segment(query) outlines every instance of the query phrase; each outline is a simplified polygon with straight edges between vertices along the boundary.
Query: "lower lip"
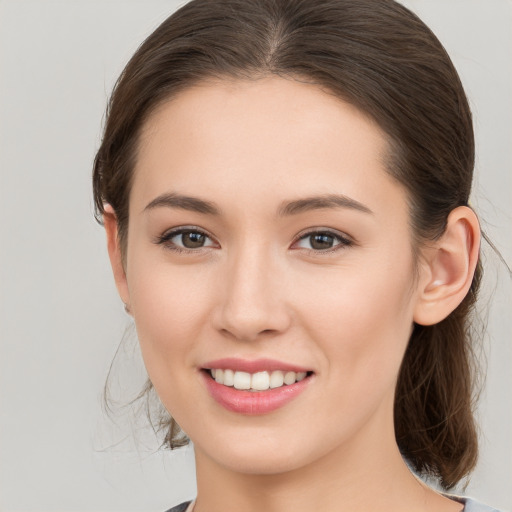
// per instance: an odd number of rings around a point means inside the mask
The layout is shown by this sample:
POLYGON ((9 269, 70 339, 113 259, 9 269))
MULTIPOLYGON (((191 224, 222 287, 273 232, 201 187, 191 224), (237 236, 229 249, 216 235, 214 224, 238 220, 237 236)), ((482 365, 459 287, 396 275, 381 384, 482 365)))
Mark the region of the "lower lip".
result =
POLYGON ((281 387, 267 390, 255 392, 240 390, 217 383, 206 371, 202 371, 206 386, 210 394, 221 406, 230 411, 242 414, 251 415, 265 414, 276 410, 282 407, 295 398, 306 389, 311 379, 311 375, 300 381, 290 385, 285 385, 281 387))

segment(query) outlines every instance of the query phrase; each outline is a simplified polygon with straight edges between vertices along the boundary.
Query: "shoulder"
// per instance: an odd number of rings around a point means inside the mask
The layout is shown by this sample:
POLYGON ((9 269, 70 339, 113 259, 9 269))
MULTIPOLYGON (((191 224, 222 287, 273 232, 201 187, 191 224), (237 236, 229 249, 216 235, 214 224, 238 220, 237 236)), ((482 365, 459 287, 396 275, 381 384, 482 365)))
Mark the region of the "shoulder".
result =
POLYGON ((183 503, 182 503, 172 508, 165 512, 185 512, 190 504, 192 502, 188 501, 183 503))
POLYGON ((464 503, 465 507, 464 508, 464 512, 501 512, 497 509, 479 502, 471 498, 461 498, 460 501, 464 503))
MULTIPOLYGON (((462 498, 450 496, 450 498, 454 499, 464 504, 464 512, 502 512, 497 509, 481 503, 471 498, 462 498)), ((165 512, 186 512, 187 509, 191 502, 192 501, 187 501, 176 506, 165 512)))

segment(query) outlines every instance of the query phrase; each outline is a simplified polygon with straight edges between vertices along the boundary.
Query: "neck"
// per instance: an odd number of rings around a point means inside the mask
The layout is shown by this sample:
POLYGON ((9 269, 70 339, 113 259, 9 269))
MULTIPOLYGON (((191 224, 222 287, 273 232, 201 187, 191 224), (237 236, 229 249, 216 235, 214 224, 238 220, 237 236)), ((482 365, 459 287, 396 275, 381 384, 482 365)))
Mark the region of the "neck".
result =
POLYGON ((457 512, 461 510, 461 505, 438 495, 413 476, 402 459, 395 441, 392 427, 383 434, 382 429, 375 436, 362 435, 348 447, 341 446, 308 464, 280 473, 247 473, 223 466, 196 447, 196 459, 198 494, 194 512, 228 512, 242 510, 249 512, 310 512, 317 509, 326 512, 345 510, 356 512, 378 509, 383 512, 428 512, 434 510, 445 512, 457 512))

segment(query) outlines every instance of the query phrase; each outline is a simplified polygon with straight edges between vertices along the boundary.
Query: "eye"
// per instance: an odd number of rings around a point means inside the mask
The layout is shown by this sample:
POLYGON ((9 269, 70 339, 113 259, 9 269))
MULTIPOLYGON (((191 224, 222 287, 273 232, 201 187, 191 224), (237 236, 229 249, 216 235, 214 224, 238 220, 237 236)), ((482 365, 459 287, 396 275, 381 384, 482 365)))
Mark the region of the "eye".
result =
POLYGON ((156 243, 163 245, 172 250, 178 251, 192 251, 203 248, 216 246, 216 244, 211 237, 201 230, 188 227, 184 227, 171 230, 165 233, 157 239, 156 243))
POLYGON ((352 245, 352 241, 338 233, 336 233, 329 231, 315 231, 307 233, 299 238, 297 242, 294 243, 292 248, 298 248, 305 249, 317 252, 327 252, 340 249, 352 245))

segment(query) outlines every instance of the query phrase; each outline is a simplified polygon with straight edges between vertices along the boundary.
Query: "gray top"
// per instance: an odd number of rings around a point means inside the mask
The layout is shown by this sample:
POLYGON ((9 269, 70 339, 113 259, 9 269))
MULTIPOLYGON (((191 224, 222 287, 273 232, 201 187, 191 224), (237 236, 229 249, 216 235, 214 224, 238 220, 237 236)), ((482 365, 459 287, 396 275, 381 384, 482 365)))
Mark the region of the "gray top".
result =
MULTIPOLYGON (((499 510, 488 506, 481 503, 471 498, 463 497, 459 497, 447 496, 454 500, 464 504, 463 512, 500 512, 499 510)), ((167 512, 185 512, 188 506, 192 502, 188 501, 183 503, 168 510, 167 512)))
POLYGON ((181 503, 181 504, 174 507, 168 510, 167 512, 184 512, 188 506, 191 502, 189 501, 187 502, 181 503))
POLYGON ((473 499, 469 498, 461 498, 459 500, 465 504, 464 512, 500 512, 498 509, 485 505, 473 499))

